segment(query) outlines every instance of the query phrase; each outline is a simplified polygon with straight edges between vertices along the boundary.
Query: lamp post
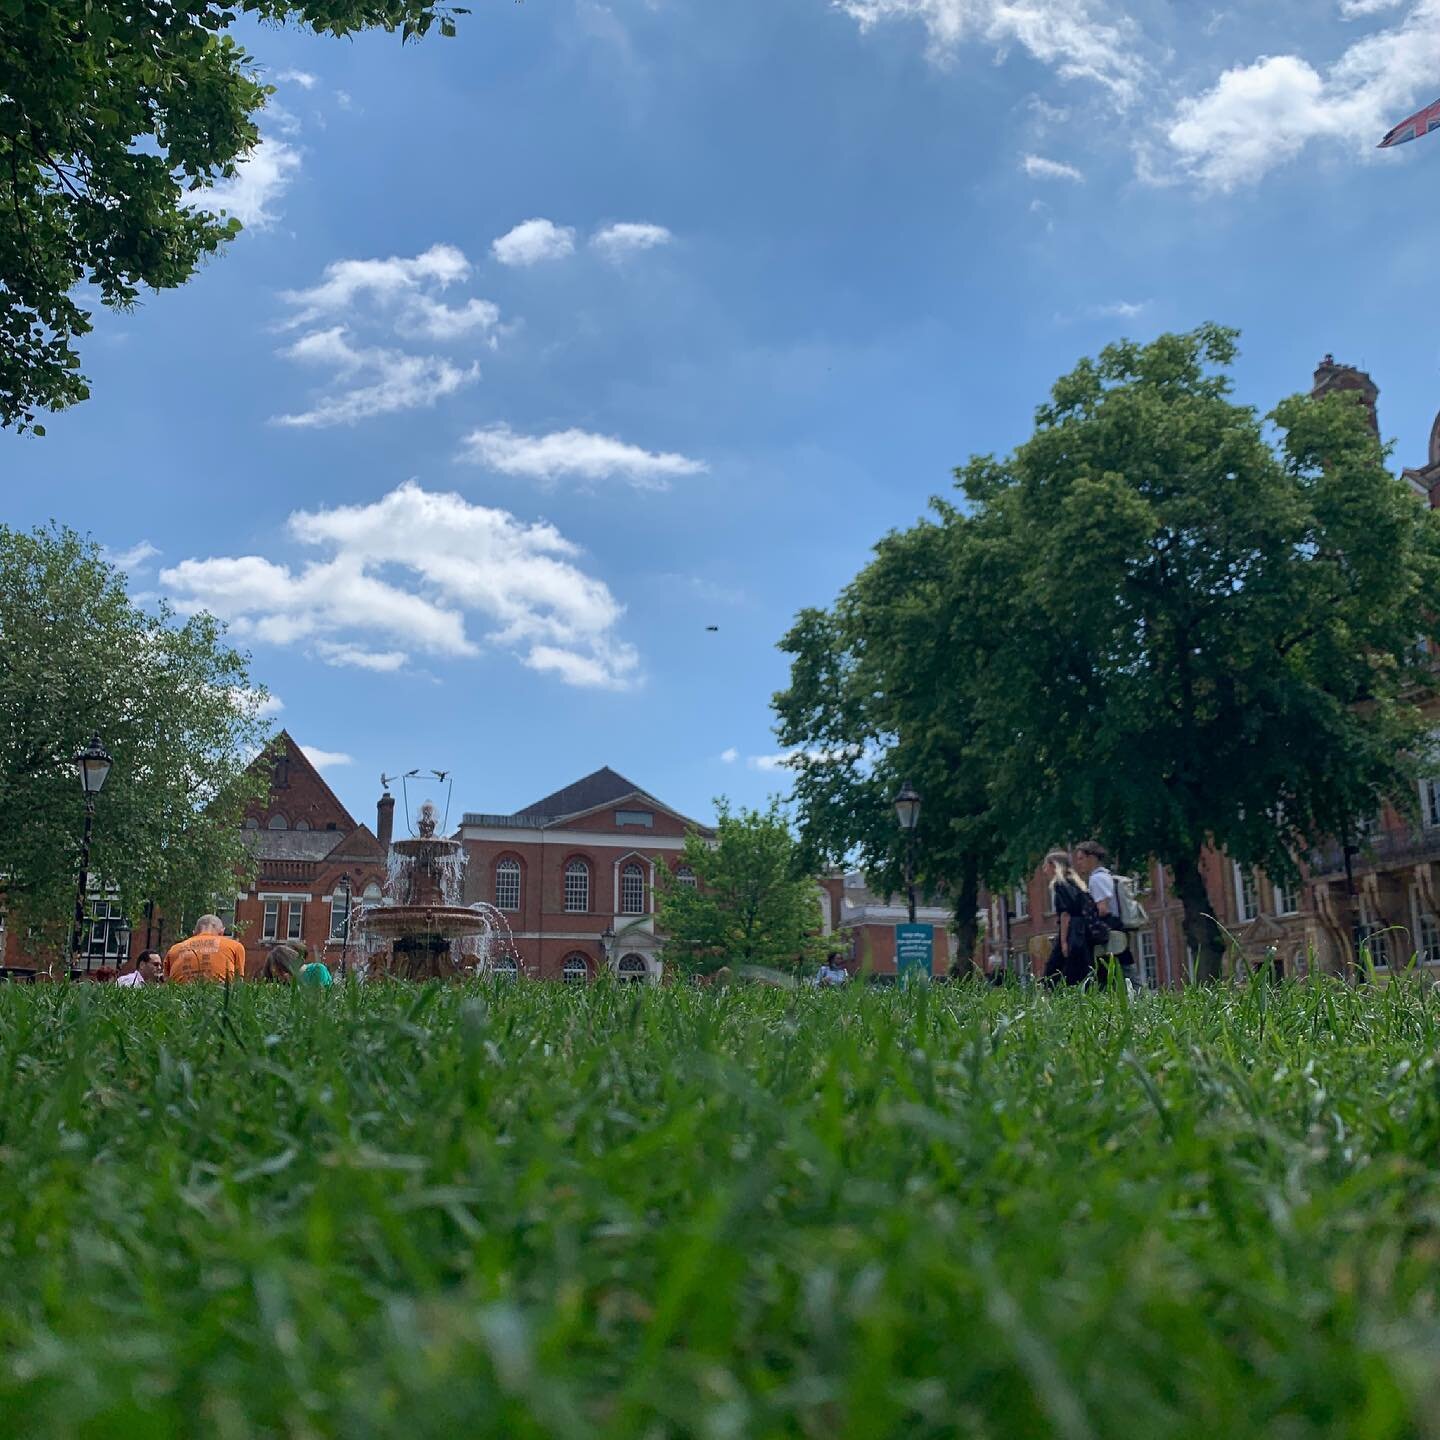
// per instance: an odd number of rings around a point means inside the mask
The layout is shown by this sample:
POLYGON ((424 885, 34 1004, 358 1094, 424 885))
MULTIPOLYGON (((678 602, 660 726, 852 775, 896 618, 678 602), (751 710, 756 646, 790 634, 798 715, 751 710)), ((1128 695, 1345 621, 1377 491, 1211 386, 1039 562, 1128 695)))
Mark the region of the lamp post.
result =
POLYGON ((348 974, 348 956, 353 915, 352 908, 352 884, 350 874, 347 872, 341 875, 340 885, 344 896, 345 910, 345 923, 342 944, 342 954, 339 968, 342 978, 348 974))
POLYGON ((599 940, 601 951, 601 966, 608 965, 611 957, 611 952, 616 936, 613 926, 608 925, 600 935, 599 940))
POLYGON ((906 838, 906 878, 909 923, 913 925, 916 920, 916 897, 914 875, 915 836, 921 805, 921 798, 907 780, 894 800, 898 820, 906 838))
POLYGON ((72 758, 78 769, 85 800, 85 815, 72 939, 72 968, 78 968, 85 918, 85 909, 89 879, 89 862, 96 794, 102 789, 112 765, 112 758, 101 742, 97 733, 93 733, 89 745, 72 758))

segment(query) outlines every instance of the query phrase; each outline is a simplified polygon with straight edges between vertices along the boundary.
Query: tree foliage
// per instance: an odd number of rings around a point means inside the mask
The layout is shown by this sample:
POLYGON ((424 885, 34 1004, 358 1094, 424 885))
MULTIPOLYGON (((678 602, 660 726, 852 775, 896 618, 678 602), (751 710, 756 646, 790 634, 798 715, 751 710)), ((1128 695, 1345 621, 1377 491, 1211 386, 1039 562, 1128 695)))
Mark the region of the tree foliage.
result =
POLYGON ((54 0, 0 0, 0 426, 34 427, 36 409, 57 410, 88 397, 75 344, 92 326, 75 288, 88 283, 104 304, 121 309, 133 304, 143 288, 175 288, 240 228, 238 220, 197 208, 193 194, 228 176, 260 140, 255 118, 271 90, 258 79, 251 58, 227 32, 241 14, 340 36, 375 27, 420 37, 434 26, 451 35, 459 9, 423 0, 54 0))
POLYGON ((265 779, 246 768, 267 738, 260 714, 265 692, 250 688, 245 657, 224 644, 217 621, 205 614, 178 625, 167 612, 153 617, 130 602, 121 574, 103 560, 95 546, 60 528, 24 533, 0 527, 0 809, 8 819, 0 833, 0 868, 11 929, 34 932, 41 946, 63 946, 73 911, 84 807, 73 756, 97 732, 113 756, 113 767, 97 801, 90 874, 118 890, 121 903, 133 921, 150 901, 176 920, 210 910, 235 888, 250 861, 239 831, 245 804, 265 791, 265 779))
POLYGON ((905 883, 906 839, 898 826, 892 798, 907 780, 924 797, 913 849, 920 888, 951 903, 961 957, 974 952, 979 883, 996 875, 1000 844, 987 787, 990 757, 978 738, 975 673, 986 657, 966 607, 955 602, 975 584, 975 551, 966 517, 937 501, 936 519, 882 539, 870 564, 842 594, 832 610, 804 610, 780 646, 793 657, 790 686, 775 697, 780 741, 797 749, 792 764, 805 853, 811 864, 857 862, 881 893, 897 893, 905 883))
MULTIPOLYGON (((984 796, 981 869, 1019 877, 1050 844, 1094 832, 1134 862, 1151 855, 1171 868, 1201 975, 1219 974, 1222 941, 1199 863, 1208 844, 1279 877, 1294 878, 1298 856, 1386 801, 1414 805, 1414 766, 1437 673, 1418 639, 1440 635, 1440 520, 1386 470, 1384 453, 1356 396, 1291 397, 1264 418, 1230 398, 1236 332, 1210 326, 1148 344, 1117 343, 1058 380, 1030 438, 1008 458, 977 457, 957 472, 966 507, 938 506, 936 520, 889 542, 830 618, 803 617, 784 645, 798 654, 790 692, 780 698, 781 734, 796 744, 822 728, 795 707, 798 688, 860 697, 832 707, 824 741, 831 753, 849 743, 876 745, 893 777, 906 749, 961 738, 984 796), (853 676, 844 657, 908 641, 883 620, 905 608, 846 610, 886 559, 887 545, 898 559, 938 546, 964 559, 937 571, 916 563, 913 588, 924 615, 949 628, 950 659, 930 661, 931 631, 917 618, 907 644, 924 659, 910 689, 901 660, 879 662, 853 676), (887 716, 888 734, 868 722, 872 713, 887 716)), ((924 823, 973 835, 977 812, 940 789, 943 815, 928 803, 924 823)), ((804 770, 798 791, 808 824, 816 807, 804 770)))
POLYGON ((742 808, 734 813, 723 797, 717 801, 716 837, 711 841, 692 831, 686 838, 683 862, 695 875, 695 885, 679 882, 667 867, 658 867, 659 908, 658 925, 665 938, 665 960, 692 974, 709 974, 726 965, 791 970, 817 963, 826 945, 818 933, 821 919, 814 877, 807 873, 790 827, 775 800, 763 811, 742 808))

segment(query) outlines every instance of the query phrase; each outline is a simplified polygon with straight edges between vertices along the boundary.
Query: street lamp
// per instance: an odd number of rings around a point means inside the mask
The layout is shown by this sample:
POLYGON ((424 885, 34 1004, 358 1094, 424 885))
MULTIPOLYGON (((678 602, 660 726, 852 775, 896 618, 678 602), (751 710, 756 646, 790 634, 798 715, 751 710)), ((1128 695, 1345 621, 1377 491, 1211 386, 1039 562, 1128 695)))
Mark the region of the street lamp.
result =
POLYGON ((599 940, 601 951, 601 965, 608 965, 611 954, 611 949, 616 938, 616 934, 612 926, 608 925, 600 935, 599 940))
POLYGON ((916 898, 914 878, 914 860, 915 836, 921 805, 921 797, 907 780, 894 800, 898 820, 906 838, 906 878, 909 924, 914 925, 916 920, 916 898))
POLYGON ((112 757, 100 741, 98 734, 93 733, 89 745, 72 758, 78 769, 85 800, 85 815, 72 939, 72 965, 78 968, 85 917, 85 909, 89 880, 89 863, 95 803, 95 797, 102 789, 112 765, 112 757))
POLYGON ((342 977, 348 976, 348 956, 353 916, 352 911, 352 884, 350 874, 347 872, 341 875, 340 884, 344 896, 345 924, 342 942, 342 954, 339 969, 342 977))

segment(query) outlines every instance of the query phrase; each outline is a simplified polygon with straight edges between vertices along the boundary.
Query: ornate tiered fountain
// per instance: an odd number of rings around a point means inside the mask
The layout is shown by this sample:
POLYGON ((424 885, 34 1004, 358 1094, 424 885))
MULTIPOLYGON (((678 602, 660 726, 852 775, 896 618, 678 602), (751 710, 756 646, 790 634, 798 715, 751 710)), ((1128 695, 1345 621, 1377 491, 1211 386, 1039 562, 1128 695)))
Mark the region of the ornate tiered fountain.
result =
POLYGON ((388 856, 388 879, 381 901, 360 911, 355 922, 368 976, 418 980, 449 979, 487 973, 517 974, 518 958, 507 922, 498 910, 483 902, 468 907, 461 903, 465 858, 462 841, 436 835, 436 808, 429 800, 420 807, 414 838, 393 841, 388 856))

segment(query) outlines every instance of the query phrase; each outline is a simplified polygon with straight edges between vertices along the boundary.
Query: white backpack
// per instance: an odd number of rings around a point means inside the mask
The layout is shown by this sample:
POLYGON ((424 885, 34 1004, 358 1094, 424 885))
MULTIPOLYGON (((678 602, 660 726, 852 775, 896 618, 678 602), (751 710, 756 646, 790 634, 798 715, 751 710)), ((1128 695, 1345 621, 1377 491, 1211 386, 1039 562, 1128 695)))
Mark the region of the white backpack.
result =
POLYGON ((1135 883, 1132 878, 1112 874, 1116 896, 1115 913, 1127 935, 1142 929, 1149 923, 1149 917, 1145 908, 1136 895, 1135 883))

